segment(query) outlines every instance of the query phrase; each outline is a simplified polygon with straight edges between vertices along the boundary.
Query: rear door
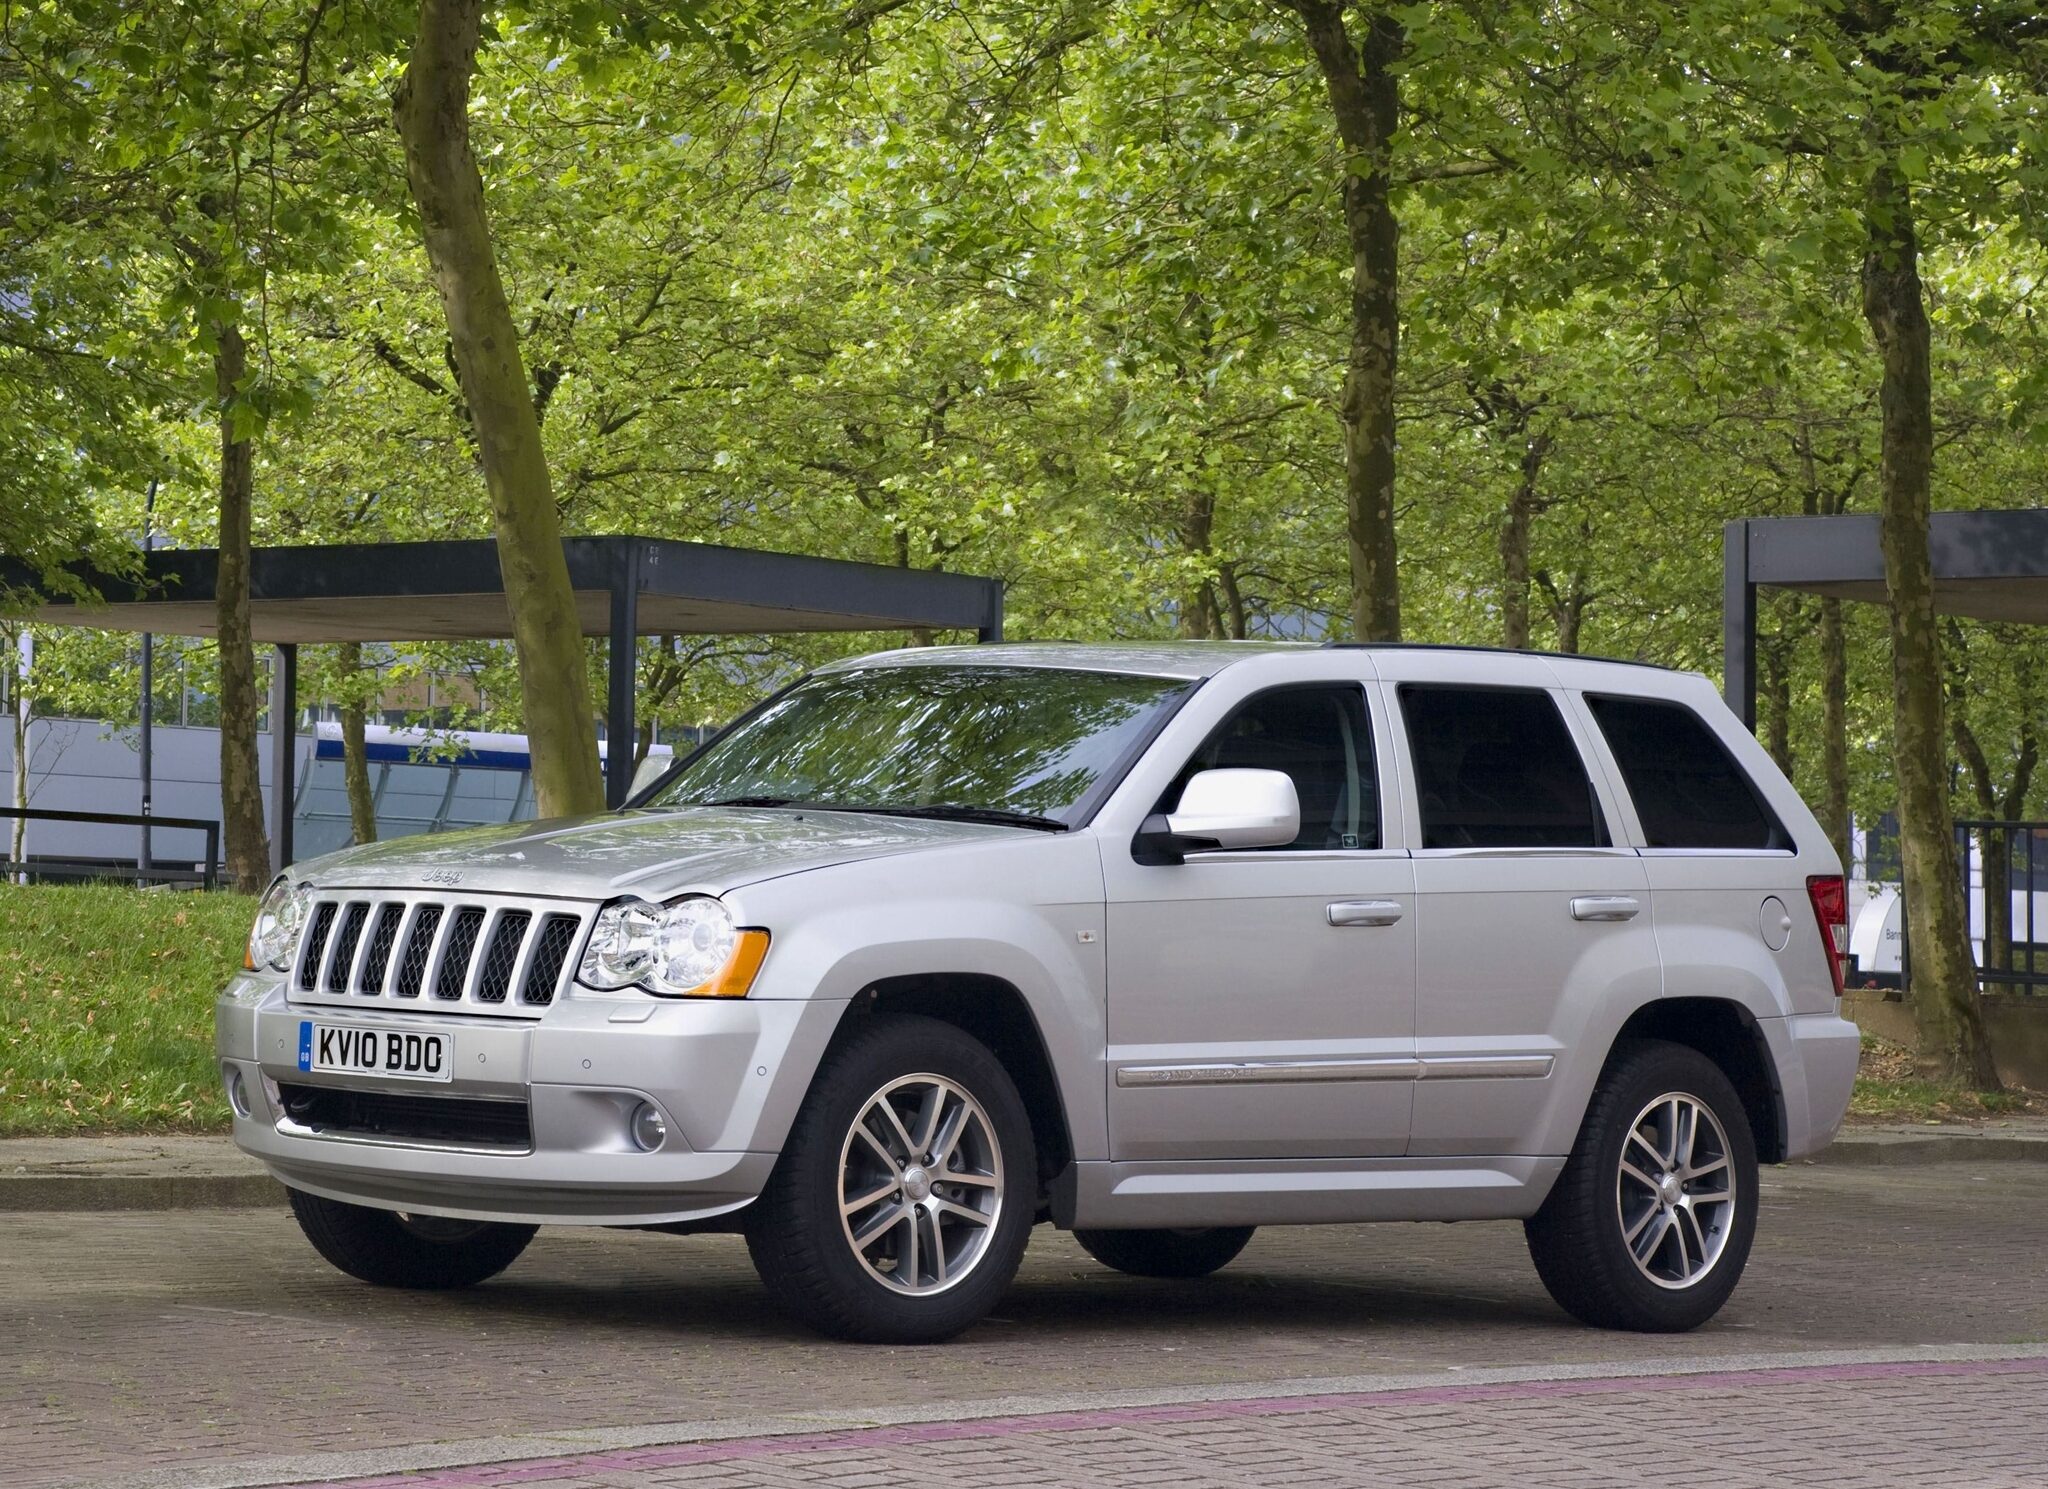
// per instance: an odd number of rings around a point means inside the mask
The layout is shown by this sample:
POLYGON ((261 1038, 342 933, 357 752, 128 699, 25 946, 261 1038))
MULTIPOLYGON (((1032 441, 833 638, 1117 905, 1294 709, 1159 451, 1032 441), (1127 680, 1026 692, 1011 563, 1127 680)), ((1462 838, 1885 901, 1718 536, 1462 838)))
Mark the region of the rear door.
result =
POLYGON ((1662 978, 1643 861, 1615 832, 1616 805, 1602 773, 1588 769, 1587 739, 1566 695, 1542 661, 1525 657, 1416 652, 1381 656, 1379 665, 1396 725, 1417 887, 1417 1052, 1420 1065, 1409 1152, 1420 1156, 1532 1153, 1560 1057, 1577 1042, 1588 1015, 1617 997, 1654 998, 1662 978))

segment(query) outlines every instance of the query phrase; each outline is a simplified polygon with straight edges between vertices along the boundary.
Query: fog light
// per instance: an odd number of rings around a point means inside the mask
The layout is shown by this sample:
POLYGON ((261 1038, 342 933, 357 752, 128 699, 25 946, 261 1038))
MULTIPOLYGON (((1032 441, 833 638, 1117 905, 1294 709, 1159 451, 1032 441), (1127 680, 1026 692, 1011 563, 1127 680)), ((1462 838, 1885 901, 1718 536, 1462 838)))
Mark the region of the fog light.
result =
POLYGON ((225 1081, 227 1098, 235 1115, 247 1119, 251 1114, 243 1075, 240 1068, 228 1064, 225 1068, 225 1081))
POLYGON ((635 1108, 630 1120, 630 1131, 635 1142, 642 1151, 653 1151, 659 1149, 665 1141, 667 1132, 665 1120, 659 1110, 649 1103, 643 1102, 635 1108))

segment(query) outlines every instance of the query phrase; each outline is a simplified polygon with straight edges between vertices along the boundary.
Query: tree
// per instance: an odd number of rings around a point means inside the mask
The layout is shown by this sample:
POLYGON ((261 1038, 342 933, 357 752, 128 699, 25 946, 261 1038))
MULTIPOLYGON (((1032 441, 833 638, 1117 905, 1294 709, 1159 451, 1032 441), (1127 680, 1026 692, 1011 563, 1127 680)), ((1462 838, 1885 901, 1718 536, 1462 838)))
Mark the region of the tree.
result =
POLYGON ((1356 42, 1346 22, 1347 0, 1291 0, 1328 89, 1331 111, 1344 148, 1342 202, 1352 259, 1349 342, 1341 410, 1346 462, 1346 516, 1353 587, 1352 634, 1358 640, 1393 641, 1402 638, 1395 516, 1395 393, 1399 356, 1399 224, 1391 202, 1394 142, 1400 123, 1400 85, 1395 71, 1406 47, 1406 30, 1391 6, 1367 5, 1356 42))
POLYGON ((494 254, 482 180, 470 142, 468 110, 480 39, 483 0, 421 0, 417 36, 393 105, 421 230, 446 318, 456 370, 475 437, 495 520, 503 583, 512 620, 536 796, 543 816, 601 811, 604 801, 579 621, 561 542, 561 527, 534 397, 494 254))

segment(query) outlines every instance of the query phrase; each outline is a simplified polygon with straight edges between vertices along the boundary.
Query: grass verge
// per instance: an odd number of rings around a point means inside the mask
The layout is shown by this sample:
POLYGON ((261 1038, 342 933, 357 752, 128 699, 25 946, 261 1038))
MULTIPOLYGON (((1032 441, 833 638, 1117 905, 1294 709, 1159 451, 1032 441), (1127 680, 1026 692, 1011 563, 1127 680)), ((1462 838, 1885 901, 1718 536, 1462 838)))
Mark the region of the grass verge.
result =
POLYGON ((2010 1088, 2002 1093, 1983 1093, 1918 1075, 1912 1053, 1904 1047, 1866 1033, 1849 1112, 1851 1120, 1867 1122, 1979 1124, 2013 1116, 2048 1115, 2048 1098, 2037 1092, 2010 1088))
POLYGON ((239 962, 254 907, 248 898, 230 893, 173 893, 113 887, 0 886, 0 1135, 15 1136, 117 1131, 200 1131, 226 1128, 228 1113, 212 1058, 212 1001, 239 962))

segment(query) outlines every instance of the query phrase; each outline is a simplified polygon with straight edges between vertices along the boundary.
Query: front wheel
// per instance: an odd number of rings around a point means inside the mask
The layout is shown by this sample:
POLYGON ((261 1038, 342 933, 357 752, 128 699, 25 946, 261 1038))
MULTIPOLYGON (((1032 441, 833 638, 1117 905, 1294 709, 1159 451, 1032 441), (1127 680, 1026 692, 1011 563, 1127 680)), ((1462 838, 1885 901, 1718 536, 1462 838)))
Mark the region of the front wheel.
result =
POLYGON ((1620 1047, 1595 1092, 1573 1151, 1545 1205, 1524 1226, 1540 1279, 1561 1307, 1588 1325, 1644 1332, 1680 1332, 1700 1326, 1717 1312, 1737 1286, 1751 1247, 1756 1221, 1758 1174, 1753 1135, 1740 1099, 1720 1067, 1691 1047, 1647 1039, 1620 1047))
POLYGON ((344 1273, 375 1285, 424 1290, 446 1290, 470 1287, 500 1273, 521 1254, 537 1231, 534 1226, 412 1215, 345 1203, 289 1188, 290 1204, 303 1233, 324 1258, 344 1273))
POLYGON ((1247 1226, 1185 1229, 1075 1230, 1075 1240, 1094 1258, 1110 1268, 1130 1275, 1153 1278, 1184 1279, 1206 1277, 1231 1262, 1250 1241, 1255 1229, 1247 1226))
POLYGON ((987 1048, 955 1026, 924 1017, 875 1014, 840 1041, 821 1066, 763 1194, 747 1211, 746 1237, 756 1268, 778 1304, 803 1323, 835 1337, 865 1342, 922 1343, 948 1339, 983 1318, 1010 1285, 1036 1217, 1038 1177, 1030 1122, 1014 1083, 987 1048))

